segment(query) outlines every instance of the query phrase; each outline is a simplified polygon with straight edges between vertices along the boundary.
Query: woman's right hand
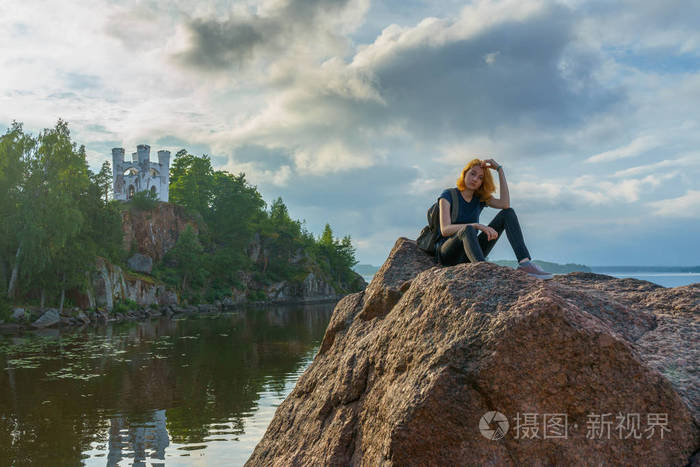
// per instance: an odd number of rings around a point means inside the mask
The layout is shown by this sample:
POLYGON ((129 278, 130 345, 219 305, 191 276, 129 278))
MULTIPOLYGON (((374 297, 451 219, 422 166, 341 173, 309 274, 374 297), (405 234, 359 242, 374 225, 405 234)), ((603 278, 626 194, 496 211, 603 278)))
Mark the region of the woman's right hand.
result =
POLYGON ((498 233, 492 228, 491 227, 480 224, 478 224, 477 228, 486 234, 489 241, 497 238, 498 237, 498 233))

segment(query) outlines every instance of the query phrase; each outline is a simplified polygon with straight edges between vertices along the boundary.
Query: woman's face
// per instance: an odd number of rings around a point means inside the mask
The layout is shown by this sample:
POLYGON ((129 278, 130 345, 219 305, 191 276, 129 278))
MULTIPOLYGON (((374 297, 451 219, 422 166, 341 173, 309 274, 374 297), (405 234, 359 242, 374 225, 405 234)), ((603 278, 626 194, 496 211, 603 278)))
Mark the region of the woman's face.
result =
POLYGON ((478 190, 482 184, 483 180, 484 173, 483 168, 478 165, 472 167, 465 173, 464 180, 466 187, 471 190, 478 190))

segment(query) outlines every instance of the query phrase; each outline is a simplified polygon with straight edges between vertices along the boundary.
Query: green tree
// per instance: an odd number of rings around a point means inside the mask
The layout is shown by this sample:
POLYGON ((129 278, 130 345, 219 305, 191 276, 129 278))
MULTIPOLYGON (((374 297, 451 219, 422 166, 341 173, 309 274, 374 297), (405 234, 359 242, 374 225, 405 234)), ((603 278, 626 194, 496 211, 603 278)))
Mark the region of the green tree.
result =
POLYGON ((345 235, 342 239, 339 244, 336 244, 336 251, 340 261, 339 267, 343 274, 343 278, 347 278, 348 274, 358 262, 355 256, 356 251, 352 244, 350 235, 345 235))
POLYGON ((211 208, 206 217, 214 239, 217 243, 224 244, 243 250, 262 220, 265 203, 256 188, 248 184, 243 173, 233 175, 224 171, 217 171, 213 174, 211 208))
MULTIPOLYGON (((51 292, 61 291, 61 306, 65 290, 83 281, 85 269, 76 263, 86 258, 84 246, 76 242, 78 234, 83 226, 85 218, 79 207, 80 196, 84 196, 90 184, 84 148, 77 148, 71 141, 67 123, 59 119, 55 128, 44 130, 37 138, 37 150, 28 161, 29 170, 23 187, 20 220, 19 260, 14 266, 20 270, 20 277, 25 286, 38 286, 42 292, 42 299, 47 290, 51 292)), ((12 282, 7 292, 12 298, 17 292, 17 282, 12 282)))
POLYGON ((36 146, 35 138, 24 134, 21 123, 13 122, 11 126, 0 139, 0 217, 2 221, 0 225, 0 293, 5 294, 8 289, 8 282, 16 283, 21 252, 18 225, 20 218, 20 211, 26 167, 26 161, 36 146))
POLYGON ((150 190, 146 190, 135 193, 129 202, 131 206, 137 210, 146 211, 151 210, 157 206, 159 202, 158 196, 150 190))
POLYGON ((7 294, 9 298, 17 298, 32 290, 40 291, 42 306, 47 295, 55 297, 59 294, 61 307, 67 289, 84 285, 87 279, 85 266, 94 263, 95 255, 109 251, 114 252, 120 248, 121 238, 120 218, 115 209, 108 209, 101 199, 102 191, 94 181, 87 165, 85 150, 71 141, 67 123, 59 119, 55 128, 42 131, 36 138, 24 135, 20 125, 16 124, 0 140, 0 188, 3 200, 11 201, 0 205, 12 221, 9 227, 4 224, 2 270, 12 272, 3 276, 8 283, 7 294), (21 174, 11 172, 6 168, 18 164, 22 167, 21 174), (111 234, 104 227, 114 229, 111 234))
POLYGON ((113 182, 112 171, 111 166, 109 161, 105 161, 102 166, 99 172, 91 176, 93 183, 99 188, 104 197, 105 204, 109 201, 109 197, 111 190, 113 182))
POLYGON ((330 224, 326 223, 322 234, 319 240, 319 244, 330 249, 333 248, 334 244, 333 233, 330 224))
POLYGON ((209 272, 211 293, 208 297, 213 300, 228 295, 232 286, 239 286, 238 271, 251 268, 251 263, 246 250, 254 235, 259 229, 265 214, 263 210, 265 203, 256 188, 248 184, 243 173, 233 175, 223 171, 215 171, 213 177, 211 207, 206 217, 212 243, 209 248, 211 252, 207 257, 206 268, 209 272))
POLYGON ((202 255, 204 251, 195 231, 189 224, 182 233, 181 232, 175 245, 166 255, 164 262, 170 267, 169 276, 167 276, 171 281, 175 280, 180 290, 184 293, 188 292, 190 288, 202 285, 202 281, 204 278, 202 267, 203 260, 202 255))
POLYGON ((339 240, 333 237, 333 232, 331 226, 327 223, 315 247, 311 250, 315 252, 315 258, 320 265, 331 277, 336 283, 350 283, 353 279, 352 267, 356 265, 357 261, 355 257, 355 249, 352 244, 351 237, 348 235, 339 240))
POLYGON ((268 263, 264 265, 263 272, 267 273, 272 280, 285 280, 296 279, 303 272, 300 267, 294 263, 293 259, 302 253, 304 245, 301 225, 299 221, 291 219, 288 210, 281 197, 277 197, 270 206, 268 218, 263 229, 261 229, 261 235, 268 254, 267 258, 268 263))
POLYGON ((199 157, 190 154, 184 149, 177 153, 170 170, 169 198, 173 203, 190 208, 203 216, 207 215, 211 203, 214 178, 210 158, 206 155, 199 157))

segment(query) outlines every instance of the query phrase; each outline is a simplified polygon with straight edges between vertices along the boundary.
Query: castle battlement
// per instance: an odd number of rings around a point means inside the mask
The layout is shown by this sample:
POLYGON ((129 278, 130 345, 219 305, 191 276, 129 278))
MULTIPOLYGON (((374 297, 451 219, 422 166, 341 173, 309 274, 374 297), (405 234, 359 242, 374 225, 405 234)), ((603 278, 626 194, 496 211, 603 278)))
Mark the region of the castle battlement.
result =
POLYGON ((158 162, 150 162, 150 145, 141 144, 137 146, 137 152, 132 153, 131 161, 124 161, 125 150, 121 148, 112 148, 113 185, 114 199, 126 201, 130 199, 138 192, 150 190, 161 201, 168 202, 169 172, 170 152, 165 150, 158 151, 158 162))

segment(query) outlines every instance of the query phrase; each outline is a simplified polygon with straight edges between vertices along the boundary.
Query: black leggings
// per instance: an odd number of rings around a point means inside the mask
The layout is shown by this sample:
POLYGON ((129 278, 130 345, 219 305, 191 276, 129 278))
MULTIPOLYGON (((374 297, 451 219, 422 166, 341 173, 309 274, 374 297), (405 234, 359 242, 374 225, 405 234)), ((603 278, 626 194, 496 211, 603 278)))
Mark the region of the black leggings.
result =
POLYGON ((443 242, 439 250, 440 264, 447 266, 468 262, 474 262, 485 261, 485 257, 492 249, 504 230, 519 262, 526 257, 531 258, 529 253, 524 243, 522 232, 515 212, 511 207, 500 211, 488 225, 499 234, 496 238, 489 241, 486 233, 482 232, 477 235, 477 231, 472 225, 467 225, 443 242))

